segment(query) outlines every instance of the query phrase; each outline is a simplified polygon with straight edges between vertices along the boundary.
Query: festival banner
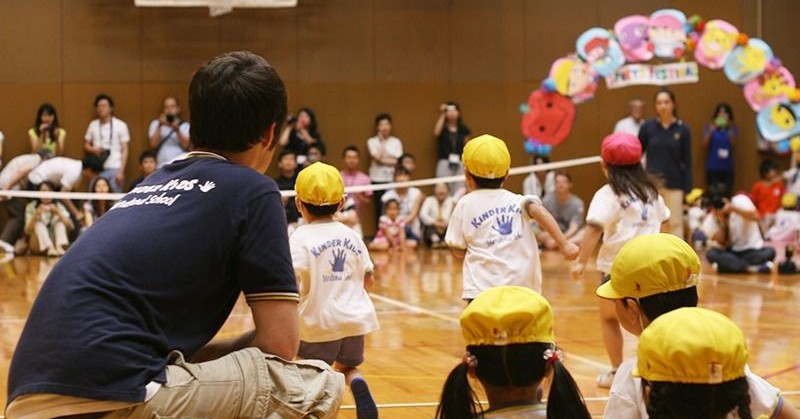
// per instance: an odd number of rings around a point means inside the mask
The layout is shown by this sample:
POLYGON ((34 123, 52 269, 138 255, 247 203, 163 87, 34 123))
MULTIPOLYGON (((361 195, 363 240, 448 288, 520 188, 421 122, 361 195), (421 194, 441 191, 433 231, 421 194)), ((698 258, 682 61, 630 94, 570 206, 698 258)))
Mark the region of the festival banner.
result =
POLYGON ((625 87, 635 85, 656 85, 660 86, 676 84, 695 83, 699 81, 699 70, 696 62, 679 62, 660 65, 632 64, 621 67, 605 78, 607 88, 612 89, 625 87))

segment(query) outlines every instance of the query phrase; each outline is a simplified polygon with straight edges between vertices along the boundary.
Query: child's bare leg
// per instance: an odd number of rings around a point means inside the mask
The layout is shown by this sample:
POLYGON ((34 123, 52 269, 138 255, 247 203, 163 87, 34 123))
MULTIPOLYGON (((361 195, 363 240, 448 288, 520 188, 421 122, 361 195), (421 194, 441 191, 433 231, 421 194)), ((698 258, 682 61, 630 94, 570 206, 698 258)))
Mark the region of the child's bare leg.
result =
MULTIPOLYGON (((614 301, 603 299, 599 299, 600 314, 603 338, 604 342, 612 367, 612 371, 616 371, 622 361, 623 353, 623 339, 619 322, 616 314, 614 301)), ((604 387, 601 383, 598 380, 598 384, 604 387)))

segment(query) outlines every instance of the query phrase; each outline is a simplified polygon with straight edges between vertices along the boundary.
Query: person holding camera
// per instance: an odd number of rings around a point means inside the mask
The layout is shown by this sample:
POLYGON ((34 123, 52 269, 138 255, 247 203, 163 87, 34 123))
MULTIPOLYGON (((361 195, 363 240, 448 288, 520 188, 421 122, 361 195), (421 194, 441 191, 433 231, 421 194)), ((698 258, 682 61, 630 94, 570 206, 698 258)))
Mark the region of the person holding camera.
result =
MULTIPOLYGON (((465 143, 468 141, 471 130, 463 123, 460 112, 460 106, 455 102, 451 101, 439 106, 440 114, 434 126, 434 134, 437 138, 437 155, 438 159, 436 169, 436 177, 456 176, 463 175, 463 169, 461 160, 461 156, 465 143)), ((451 186, 451 191, 456 191, 463 187, 463 182, 454 182, 451 186)))
POLYGON ((149 146, 154 150, 156 157, 157 168, 160 168, 186 152, 190 150, 190 124, 180 118, 181 109, 176 97, 168 96, 163 100, 163 110, 159 117, 151 122, 148 130, 149 146))
POLYGON ((63 156, 66 136, 66 131, 60 127, 59 121, 55 107, 49 103, 43 103, 38 109, 35 123, 33 127, 28 130, 28 134, 31 146, 30 153, 37 153, 40 149, 45 149, 55 156, 63 156))
POLYGON ((723 273, 770 273, 774 265, 772 261, 776 254, 774 248, 765 246, 759 226, 759 214, 753 201, 744 193, 736 194, 729 200, 724 197, 724 186, 717 186, 711 193, 707 204, 710 210, 703 222, 701 229, 711 241, 711 247, 705 255, 716 272, 723 273))
POLYGON ((128 157, 130 136, 128 127, 126 123, 114 115, 114 103, 112 98, 106 94, 98 94, 94 101, 95 110, 98 118, 90 122, 85 135, 84 152, 89 155, 95 155, 103 161, 103 170, 100 175, 110 180, 113 192, 122 192, 125 179, 125 170, 128 157))
POLYGON ((304 167, 308 159, 308 148, 314 144, 318 145, 320 151, 325 152, 325 146, 317 129, 317 123, 315 113, 309 108, 305 107, 299 109, 296 114, 287 118, 287 122, 284 126, 279 138, 279 144, 286 149, 292 150, 296 156, 298 165, 304 167))

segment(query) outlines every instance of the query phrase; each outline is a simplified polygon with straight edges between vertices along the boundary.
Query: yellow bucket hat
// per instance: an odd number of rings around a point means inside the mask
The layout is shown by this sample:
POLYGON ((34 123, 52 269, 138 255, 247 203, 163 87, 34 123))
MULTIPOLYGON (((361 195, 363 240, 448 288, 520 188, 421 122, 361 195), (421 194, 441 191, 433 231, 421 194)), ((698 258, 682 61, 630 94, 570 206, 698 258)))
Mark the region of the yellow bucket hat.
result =
POLYGON ((609 281, 599 287, 596 292, 599 297, 608 299, 641 298, 696 286, 701 266, 699 257, 691 247, 681 239, 671 234, 659 233, 639 236, 627 242, 619 251, 613 262, 609 281))
POLYGON ((715 311, 694 307, 685 307, 661 315, 644 330, 639 340, 637 368, 632 374, 650 381, 695 384, 717 384, 743 377, 748 357, 748 350, 743 333, 729 318, 715 311))
POLYGON ((468 141, 463 150, 462 156, 462 160, 467 171, 471 174, 478 177, 489 179, 495 179, 505 177, 508 172, 510 165, 510 154, 504 141, 491 135, 485 134, 468 141))
POLYGON ((693 188, 685 197, 685 202, 690 205, 692 205, 702 196, 704 192, 702 189, 698 188, 693 188))
POLYGON ((295 185, 295 190, 300 201, 310 204, 320 206, 332 205, 337 204, 344 199, 344 183, 339 170, 332 166, 321 162, 316 162, 302 170, 297 177, 295 185))
POLYGON ((462 333, 467 345, 486 345, 501 346, 524 343, 555 343, 553 328, 553 317, 551 307, 548 301, 538 293, 526 287, 514 286, 497 286, 484 291, 471 302, 460 316, 460 322, 462 333))
POLYGON ((793 209, 798 206, 797 205, 798 196, 792 193, 785 193, 782 197, 781 204, 782 202, 782 207, 786 209, 793 209))

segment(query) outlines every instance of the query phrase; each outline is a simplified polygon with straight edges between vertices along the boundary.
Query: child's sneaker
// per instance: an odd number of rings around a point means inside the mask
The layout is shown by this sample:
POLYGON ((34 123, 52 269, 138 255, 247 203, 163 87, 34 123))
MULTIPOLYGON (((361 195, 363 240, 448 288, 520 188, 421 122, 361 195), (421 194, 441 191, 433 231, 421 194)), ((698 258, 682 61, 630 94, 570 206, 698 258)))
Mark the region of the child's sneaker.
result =
POLYGON ((615 369, 611 369, 597 376, 596 382, 597 386, 601 388, 610 388, 612 384, 615 374, 617 370, 615 369))
POLYGON ((372 397, 366 382, 363 378, 359 377, 352 380, 350 386, 355 401, 357 418, 360 419, 378 419, 378 410, 375 402, 372 397))

